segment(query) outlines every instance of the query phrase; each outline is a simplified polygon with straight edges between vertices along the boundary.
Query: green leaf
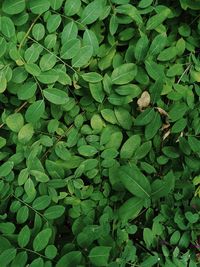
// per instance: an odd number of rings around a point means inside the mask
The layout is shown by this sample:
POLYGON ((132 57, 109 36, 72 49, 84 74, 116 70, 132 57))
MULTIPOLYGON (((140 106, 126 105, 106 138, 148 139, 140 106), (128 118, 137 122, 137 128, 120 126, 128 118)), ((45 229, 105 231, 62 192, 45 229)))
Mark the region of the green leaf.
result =
POLYGON ((9 174, 12 170, 14 166, 14 162, 12 161, 8 161, 4 163, 0 166, 0 177, 4 177, 8 175, 9 175, 9 174))
POLYGON ((81 263, 82 255, 80 251, 71 251, 60 258, 56 265, 56 267, 72 267, 77 266, 81 263))
POLYGON ((8 248, 10 249, 5 249, 0 255, 0 266, 4 267, 5 266, 9 266, 9 265, 13 260, 16 256, 17 250, 14 248, 8 248))
POLYGON ((102 103, 104 99, 105 95, 104 91, 103 90, 102 83, 100 82, 96 83, 90 83, 89 86, 90 91, 92 96, 97 102, 102 103))
POLYGON ((84 9, 81 15, 81 23, 86 25, 90 24, 94 22, 98 19, 101 14, 102 6, 101 7, 101 2, 97 1, 99 0, 95 0, 91 2, 84 8, 84 9))
POLYGON ((116 115, 117 120, 121 127, 127 130, 130 130, 132 126, 132 118, 130 114, 127 110, 120 107, 118 107, 114 109, 115 117, 116 115))
POLYGON ((6 235, 6 234, 10 235, 8 234, 12 234, 14 233, 16 228, 14 224, 9 222, 5 222, 0 223, 0 232, 6 235))
POLYGON ((48 245, 50 238, 52 234, 52 232, 51 228, 47 228, 39 232, 36 236, 33 241, 33 248, 35 252, 40 251, 44 249, 48 245))
POLYGON ((152 143, 153 142, 149 141, 144 143, 139 147, 138 147, 135 153, 135 158, 137 159, 141 159, 145 157, 150 151, 152 147, 152 143))
POLYGON ((134 53, 135 55, 136 60, 139 62, 145 59, 148 49, 149 41, 146 35, 144 35, 137 41, 134 53))
POLYGON ((94 72, 87 72, 89 73, 82 74, 81 77, 86 81, 90 83, 97 83, 101 81, 102 81, 103 77, 98 73, 94 72))
POLYGON ((28 123, 29 124, 25 124, 20 130, 18 134, 18 139, 21 143, 25 144, 29 142, 33 136, 34 132, 34 130, 32 124, 28 123))
POLYGON ((118 13, 122 14, 127 15, 136 22, 137 25, 140 26, 143 24, 143 21, 139 11, 136 7, 130 4, 125 4, 120 6, 115 9, 117 13, 118 13))
POLYGON ((76 56, 79 51, 80 47, 81 47, 81 43, 79 39, 70 39, 70 40, 65 42, 61 48, 61 53, 60 51, 61 58, 66 59, 71 59, 76 56))
POLYGON ((16 215, 17 222, 18 224, 22 224, 26 222, 28 220, 29 214, 29 208, 26 206, 22 206, 17 212, 17 217, 16 215))
POLYGON ((119 174, 121 182, 122 182, 126 189, 134 195, 141 198, 149 198, 151 193, 151 189, 150 184, 148 180, 136 167, 122 166, 119 170, 119 174))
POLYGON ((175 47, 171 47, 167 48, 164 50, 159 54, 157 59, 160 61, 169 61, 175 57, 176 57, 177 53, 177 51, 175 47))
POLYGON ((16 1, 10 0, 4 0, 2 6, 2 8, 3 12, 8 13, 6 14, 12 15, 20 13, 25 9, 25 0, 14 0, 16 1))
POLYGON ((43 72, 38 76, 37 77, 37 78, 41 83, 46 84, 50 84, 54 83, 58 80, 59 76, 57 71, 53 69, 51 70, 50 70, 43 72))
POLYGON ((89 254, 89 258, 91 262, 94 266, 107 266, 108 264, 108 260, 110 255, 111 247, 101 246, 97 246, 92 248, 89 254))
POLYGON ((62 20, 61 16, 56 14, 54 14, 50 16, 47 21, 47 29, 49 33, 51 33, 55 32, 60 25, 62 20))
POLYGON ((72 16, 76 14, 77 14, 81 7, 81 1, 79 0, 67 0, 64 7, 64 11, 67 16, 72 16))
POLYGON ((172 127, 171 129, 171 133, 179 133, 183 131, 187 125, 187 120, 185 118, 181 118, 183 119, 180 119, 177 121, 175 123, 172 127))
POLYGON ((60 217, 64 214, 65 210, 65 208, 63 206, 59 205, 54 205, 56 206, 52 206, 50 207, 45 210, 44 215, 47 218, 45 219, 51 220, 56 219, 60 217))
POLYGON ((17 236, 18 243, 21 248, 23 248, 27 246, 30 240, 31 232, 28 226, 26 224, 21 230, 19 233, 18 238, 17 236))
POLYGON ((169 8, 165 7, 161 12, 156 15, 153 16, 149 18, 149 20, 147 22, 146 29, 148 30, 152 30, 156 28, 162 23, 166 20, 166 18, 170 15, 171 11, 169 8))
POLYGON ((130 137, 129 137, 123 145, 120 151, 120 158, 123 159, 130 159, 133 155, 140 145, 141 141, 141 137, 138 135, 134 135, 130 137))
POLYGON ((122 222, 127 222, 128 220, 132 220, 136 218, 142 209, 144 204, 144 200, 140 198, 136 197, 131 197, 133 198, 130 198, 124 203, 120 207, 118 213, 119 211, 119 217, 122 222))
POLYGON ((157 55, 163 50, 167 43, 167 37, 166 33, 160 33, 162 34, 158 34, 153 40, 150 46, 149 50, 149 54, 154 56, 157 55))
POLYGON ((38 23, 34 25, 32 29, 32 34, 34 38, 38 41, 40 41, 45 35, 45 28, 43 24, 39 23, 38 23))
POLYGON ((36 180, 40 182, 45 183, 49 181, 49 177, 44 173, 40 171, 36 170, 32 170, 31 169, 30 174, 34 176, 36 180))
POLYGON ((165 77, 164 72, 164 68, 163 66, 158 64, 151 60, 146 60, 145 63, 146 70, 149 76, 156 81, 159 79, 163 79, 164 81, 165 77))
POLYGON ((52 69, 56 63, 57 60, 55 55, 51 54, 46 54, 41 57, 40 62, 39 64, 42 71, 48 71, 52 69))
POLYGON ((32 123, 38 122, 37 121, 41 118, 44 113, 45 109, 45 105, 44 100, 40 100, 36 101, 32 104, 30 105, 25 114, 26 121, 32 123))
POLYGON ((113 70, 111 77, 112 81, 113 84, 122 85, 122 84, 126 84, 132 81, 135 77, 137 73, 137 66, 135 64, 131 63, 126 63, 122 65, 113 70))
POLYGON ((134 125, 137 126, 144 126, 148 124, 152 121, 156 114, 153 108, 148 108, 138 116, 137 117, 134 122, 134 125))
POLYGON ((33 201, 32 207, 36 210, 43 210, 45 209, 50 205, 51 201, 51 200, 50 196, 46 195, 38 197, 33 201))
POLYGON ((20 87, 17 91, 17 95, 20 100, 27 100, 33 97, 36 92, 37 88, 37 84, 33 82, 25 82, 24 84, 20 86, 20 87))
POLYGON ((78 52, 72 59, 72 65, 74 68, 78 68, 82 67, 87 64, 88 64, 92 56, 93 52, 93 50, 91 46, 87 45, 82 47, 81 47, 78 52))
POLYGON ((44 1, 36 0, 30 0, 29 3, 30 9, 33 14, 41 14, 45 12, 50 8, 50 4, 48 0, 42 0, 44 1))
POLYGON ((54 88, 51 88, 43 90, 44 97, 50 102, 57 105, 61 105, 65 104, 69 101, 69 97, 68 97, 67 93, 59 89, 54 88))
POLYGON ((145 138, 148 140, 152 139, 156 134, 160 128, 162 124, 161 118, 159 113, 157 111, 153 119, 145 128, 145 138))
POLYGON ((83 145, 79 147, 78 150, 79 154, 84 156, 89 157, 94 156, 98 151, 95 147, 88 145, 83 145))
POLYGON ((3 35, 4 35, 8 38, 10 38, 14 36, 15 34, 15 27, 13 22, 9 17, 3 16, 1 17, 0 18, 0 25, 3 25, 3 27, 0 27, 0 29, 3 35))
POLYGON ((35 187, 33 181, 29 178, 28 178, 24 185, 24 189, 25 191, 28 196, 29 197, 31 198, 35 196, 36 192, 35 187))
POLYGON ((21 113, 15 113, 11 115, 10 115, 6 118, 6 122, 7 126, 11 129, 11 131, 15 132, 19 132, 22 127, 23 127, 24 123, 24 119, 21 113))

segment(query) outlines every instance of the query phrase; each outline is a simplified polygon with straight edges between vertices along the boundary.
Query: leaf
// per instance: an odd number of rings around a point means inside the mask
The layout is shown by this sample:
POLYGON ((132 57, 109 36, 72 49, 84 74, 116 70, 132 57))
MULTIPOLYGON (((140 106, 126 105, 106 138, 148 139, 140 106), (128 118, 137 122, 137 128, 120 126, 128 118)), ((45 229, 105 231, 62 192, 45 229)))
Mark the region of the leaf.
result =
POLYGON ((0 28, 2 33, 8 38, 10 38, 14 36, 15 34, 15 27, 13 22, 9 17, 3 16, 0 19, 0 25, 2 25, 4 26, 0 28))
POLYGON ((69 97, 68 97, 67 93, 59 89, 54 88, 51 88, 43 90, 43 93, 46 99, 50 102, 57 105, 61 105, 65 104, 69 101, 69 97))
POLYGON ((34 130, 32 124, 28 123, 29 124, 25 124, 20 130, 18 134, 18 139, 21 143, 25 144, 29 142, 33 136, 34 132, 34 130))
POLYGON ((84 156, 89 157, 93 156, 98 152, 96 148, 92 146, 88 145, 83 145, 79 147, 78 150, 79 154, 84 156))
POLYGON ((11 131, 15 132, 19 132, 22 127, 23 127, 24 123, 24 119, 21 113, 15 113, 11 115, 10 115, 6 118, 6 122, 7 126, 11 129, 11 131))
POLYGON ((126 189, 134 195, 141 198, 149 198, 151 193, 151 189, 150 184, 148 180, 139 170, 139 169, 134 168, 136 167, 122 166, 119 170, 119 174, 121 182, 122 182, 126 189))
POLYGON ((23 248, 27 246, 30 240, 31 233, 29 228, 26 224, 21 230, 19 233, 18 238, 17 236, 18 243, 21 248, 23 248))
POLYGON ((37 78, 41 83, 46 84, 50 84, 54 83, 58 80, 59 76, 56 70, 52 69, 53 70, 50 70, 43 72, 38 76, 37 77, 37 78))
POLYGON ((4 177, 8 175, 9 175, 9 174, 12 170, 14 166, 14 162, 12 161, 8 161, 4 163, 0 166, 0 177, 4 177))
POLYGON ((56 63, 57 60, 55 55, 51 54, 46 54, 41 57, 40 62, 39 64, 42 71, 48 71, 52 69, 56 63))
POLYGON ((50 205, 51 201, 51 200, 50 196, 46 195, 38 197, 33 201, 32 207, 36 210, 43 210, 45 209, 50 205))
POLYGON ((150 151, 152 147, 152 143, 153 142, 149 141, 144 143, 139 147, 138 147, 135 153, 135 157, 137 160, 140 159, 144 158, 150 151))
POLYGON ((95 1, 90 2, 84 9, 81 15, 81 23, 85 25, 86 25, 90 24, 94 22, 98 19, 101 14, 102 7, 98 0, 93 0, 95 1))
POLYGON ((89 254, 89 258, 91 262, 94 266, 107 266, 108 264, 108 260, 110 255, 111 247, 101 246, 97 246, 92 248, 89 254))
POLYGON ((127 110, 120 107, 118 107, 114 109, 115 117, 116 115, 117 120, 121 127, 127 130, 130 130, 132 125, 132 118, 130 114, 127 110))
POLYGON ((47 228, 39 232, 36 236, 33 241, 33 247, 34 251, 38 252, 44 249, 48 245, 50 238, 52 234, 52 232, 51 228, 47 228))
POLYGON ((2 6, 2 8, 3 12, 8 14, 11 15, 17 14, 22 12, 25 8, 25 0, 14 0, 16 1, 10 0, 4 0, 2 6))
POLYGON ((79 0, 67 0, 64 7, 64 11, 67 16, 72 16, 76 14, 77 14, 81 7, 81 1, 79 0))
POLYGON ((149 50, 149 54, 154 56, 157 55, 163 50, 167 43, 167 37, 166 33, 160 33, 162 34, 158 34, 153 40, 150 46, 149 50))
POLYGON ((135 64, 131 63, 126 63, 122 65, 113 70, 111 77, 112 81, 113 84, 122 85, 122 84, 126 84, 132 81, 135 77, 137 73, 137 66, 135 64))
POLYGON ((44 114, 45 108, 44 100, 39 100, 37 101, 36 101, 32 104, 30 105, 25 114, 26 121, 32 123, 34 123, 38 121, 42 116, 44 114))
POLYGON ((60 51, 61 57, 61 58, 66 59, 71 59, 76 56, 79 51, 80 47, 81 47, 81 43, 79 39, 70 39, 69 41, 65 42, 61 48, 61 53, 60 51))
POLYGON ((92 96, 97 102, 102 103, 104 99, 105 95, 104 91, 103 90, 102 83, 100 82, 96 83, 90 83, 89 86, 90 91, 92 96))
POLYGON ((84 80, 90 83, 96 83, 101 82, 103 78, 99 73, 93 72, 89 72, 87 73, 86 73, 80 76, 84 79, 84 80))
POLYGON ((143 21, 138 9, 134 6, 129 4, 124 4, 126 5, 122 5, 116 8, 115 11, 118 13, 127 15, 136 22, 137 25, 140 26, 143 24, 143 21))
POLYGON ((45 183, 49 181, 49 177, 44 173, 40 171, 36 170, 32 170, 31 169, 30 174, 34 176, 36 180, 40 182, 45 183))
POLYGON ((139 62, 145 59, 148 49, 149 41, 146 35, 142 35, 144 36, 140 36, 142 37, 137 41, 134 53, 135 55, 136 60, 139 62))
POLYGON ((136 218, 142 209, 144 204, 144 200, 140 198, 136 197, 131 197, 133 198, 129 198, 126 202, 121 205, 118 212, 119 212, 119 217, 122 222, 127 222, 128 220, 132 220, 136 218))
POLYGON ((74 68, 78 68, 82 67, 87 64, 88 64, 92 56, 93 52, 93 50, 91 46, 86 45, 86 46, 81 47, 78 52, 72 59, 72 65, 74 68))
POLYGON ((84 31, 83 38, 83 46, 89 46, 93 48, 93 56, 94 56, 98 53, 99 47, 99 42, 96 35, 92 30, 87 29, 84 31))
POLYGON ((37 0, 30 0, 29 3, 30 9, 32 13, 37 14, 41 14, 45 12, 50 8, 50 4, 48 0, 41 0, 43 1, 37 0))
POLYGON ((71 251, 60 258, 56 265, 56 267, 73 267, 79 265, 81 263, 82 255, 80 251, 71 251))
POLYGON ((168 17, 171 12, 171 10, 169 8, 165 7, 160 13, 149 18, 149 20, 147 22, 146 29, 148 30, 152 30, 159 26, 160 24, 164 22, 167 17, 168 17))
POLYGON ((176 57, 177 53, 177 51, 175 47, 171 47, 167 48, 164 50, 159 54, 157 59, 160 61, 169 61, 175 57, 176 57))
POLYGON ((139 146, 140 146, 141 142, 141 137, 138 135, 134 135, 130 137, 126 140, 126 141, 121 148, 120 153, 120 158, 123 159, 130 159, 133 155, 139 146))
POLYGON ((17 95, 20 100, 27 100, 33 97, 37 89, 37 84, 33 82, 27 82, 20 86, 20 87, 17 91, 17 95))
POLYGON ((171 133, 179 133, 183 131, 187 125, 187 120, 184 118, 182 118, 175 122, 176 123, 172 126, 171 133))
POLYGON ((138 116, 137 116, 134 122, 134 125, 137 126, 144 126, 148 124, 152 121, 156 114, 153 108, 148 108, 138 116))
POLYGON ((61 16, 56 14, 54 14, 50 16, 47 21, 47 29, 49 33, 52 33, 56 31, 60 25, 62 20, 61 16))
POLYGON ((52 206, 50 207, 45 210, 44 215, 47 218, 45 219, 51 220, 56 219, 60 217, 64 214, 65 210, 65 208, 63 206, 59 205, 54 205, 56 206, 52 206))
POLYGON ((154 105, 157 101, 159 101, 161 93, 162 93, 163 89, 163 83, 162 79, 158 79, 150 88, 150 91, 149 89, 151 96, 151 101, 154 105))
POLYGON ((35 196, 36 192, 35 187, 33 181, 29 178, 28 178, 24 185, 24 189, 25 191, 28 196, 29 197, 31 198, 35 196))
POLYGON ((149 76, 156 81, 156 80, 161 79, 165 79, 164 71, 164 67, 162 65, 158 65, 158 64, 151 60, 146 60, 145 63, 146 70, 149 76))
POLYGON ((17 222, 18 224, 22 224, 26 222, 28 220, 29 214, 29 208, 26 206, 22 206, 17 212, 17 217, 16 215, 17 222))
POLYGON ((151 122, 151 123, 148 124, 145 128, 145 138, 148 140, 152 139, 156 134, 160 128, 162 124, 161 118, 159 113, 157 112, 155 115, 155 116, 151 122))
POLYGON ((7 248, 9 249, 5 249, 0 255, 0 266, 8 266, 9 264, 10 263, 11 263, 16 256, 17 250, 14 248, 7 248))
POLYGON ((167 196, 174 187, 175 183, 175 177, 172 171, 171 171, 166 175, 165 174, 164 179, 160 180, 158 179, 154 181, 153 182, 151 186, 152 188, 152 195, 151 193, 152 198, 157 199, 161 197, 167 196))

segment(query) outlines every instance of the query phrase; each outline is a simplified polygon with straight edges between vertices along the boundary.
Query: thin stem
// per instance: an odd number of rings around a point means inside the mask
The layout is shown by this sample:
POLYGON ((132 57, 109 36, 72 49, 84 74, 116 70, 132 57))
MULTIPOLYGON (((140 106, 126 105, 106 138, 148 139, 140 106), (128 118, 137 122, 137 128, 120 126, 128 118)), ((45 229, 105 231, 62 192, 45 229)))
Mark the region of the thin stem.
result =
POLYGON ((28 39, 29 39, 41 46, 42 48, 52 55, 53 55, 61 62, 66 66, 72 70, 73 72, 78 74, 76 70, 71 66, 65 62, 59 57, 48 49, 41 44, 37 41, 29 36, 28 35, 28 39))
POLYGON ((19 201, 25 205, 36 213, 40 216, 48 223, 50 223, 48 221, 43 214, 42 214, 36 210, 31 206, 19 198, 13 194, 10 195, 12 196, 19 201))
POLYGON ((186 68, 177 82, 177 84, 179 84, 184 76, 188 71, 191 67, 193 65, 190 63, 187 68, 186 68))
POLYGON ((37 252, 27 248, 18 248, 20 247, 16 248, 19 250, 23 250, 28 252, 31 253, 38 255, 38 256, 49 260, 49 258, 44 255, 41 254, 37 252))
POLYGON ((41 15, 38 15, 30 26, 24 37, 20 43, 19 46, 18 51, 19 49, 19 53, 25 41, 28 37, 30 33, 30 32, 35 24, 37 20, 38 20, 41 15))

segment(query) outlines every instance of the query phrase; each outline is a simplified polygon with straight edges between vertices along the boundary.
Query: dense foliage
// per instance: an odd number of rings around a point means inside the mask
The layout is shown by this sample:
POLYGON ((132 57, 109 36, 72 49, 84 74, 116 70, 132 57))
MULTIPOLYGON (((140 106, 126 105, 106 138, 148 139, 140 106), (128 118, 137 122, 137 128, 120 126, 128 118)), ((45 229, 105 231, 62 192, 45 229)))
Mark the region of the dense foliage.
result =
POLYGON ((102 266, 115 267, 137 266, 198 267, 200 225, 199 221, 200 169, 200 103, 200 61, 199 57, 200 31, 200 2, 196 0, 165 1, 155 0, 1 0, 0 6, 0 159, 2 163, 0 167, 0 266, 23 267, 79 267, 102 266))

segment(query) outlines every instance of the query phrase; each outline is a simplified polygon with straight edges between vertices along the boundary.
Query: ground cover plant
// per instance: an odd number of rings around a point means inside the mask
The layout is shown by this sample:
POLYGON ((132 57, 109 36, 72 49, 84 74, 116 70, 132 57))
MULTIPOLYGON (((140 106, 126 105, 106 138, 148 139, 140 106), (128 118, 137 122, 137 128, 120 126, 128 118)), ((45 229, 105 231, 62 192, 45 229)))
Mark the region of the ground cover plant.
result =
POLYGON ((200 236, 199 212, 200 208, 200 139, 199 101, 200 95, 200 61, 199 57, 200 31, 200 2, 196 0, 165 1, 155 0, 5 0, 0 2, 0 112, 0 266, 23 267, 84 267, 101 266, 116 267, 137 266, 144 267, 159 266, 174 267, 199 266, 200 236))

